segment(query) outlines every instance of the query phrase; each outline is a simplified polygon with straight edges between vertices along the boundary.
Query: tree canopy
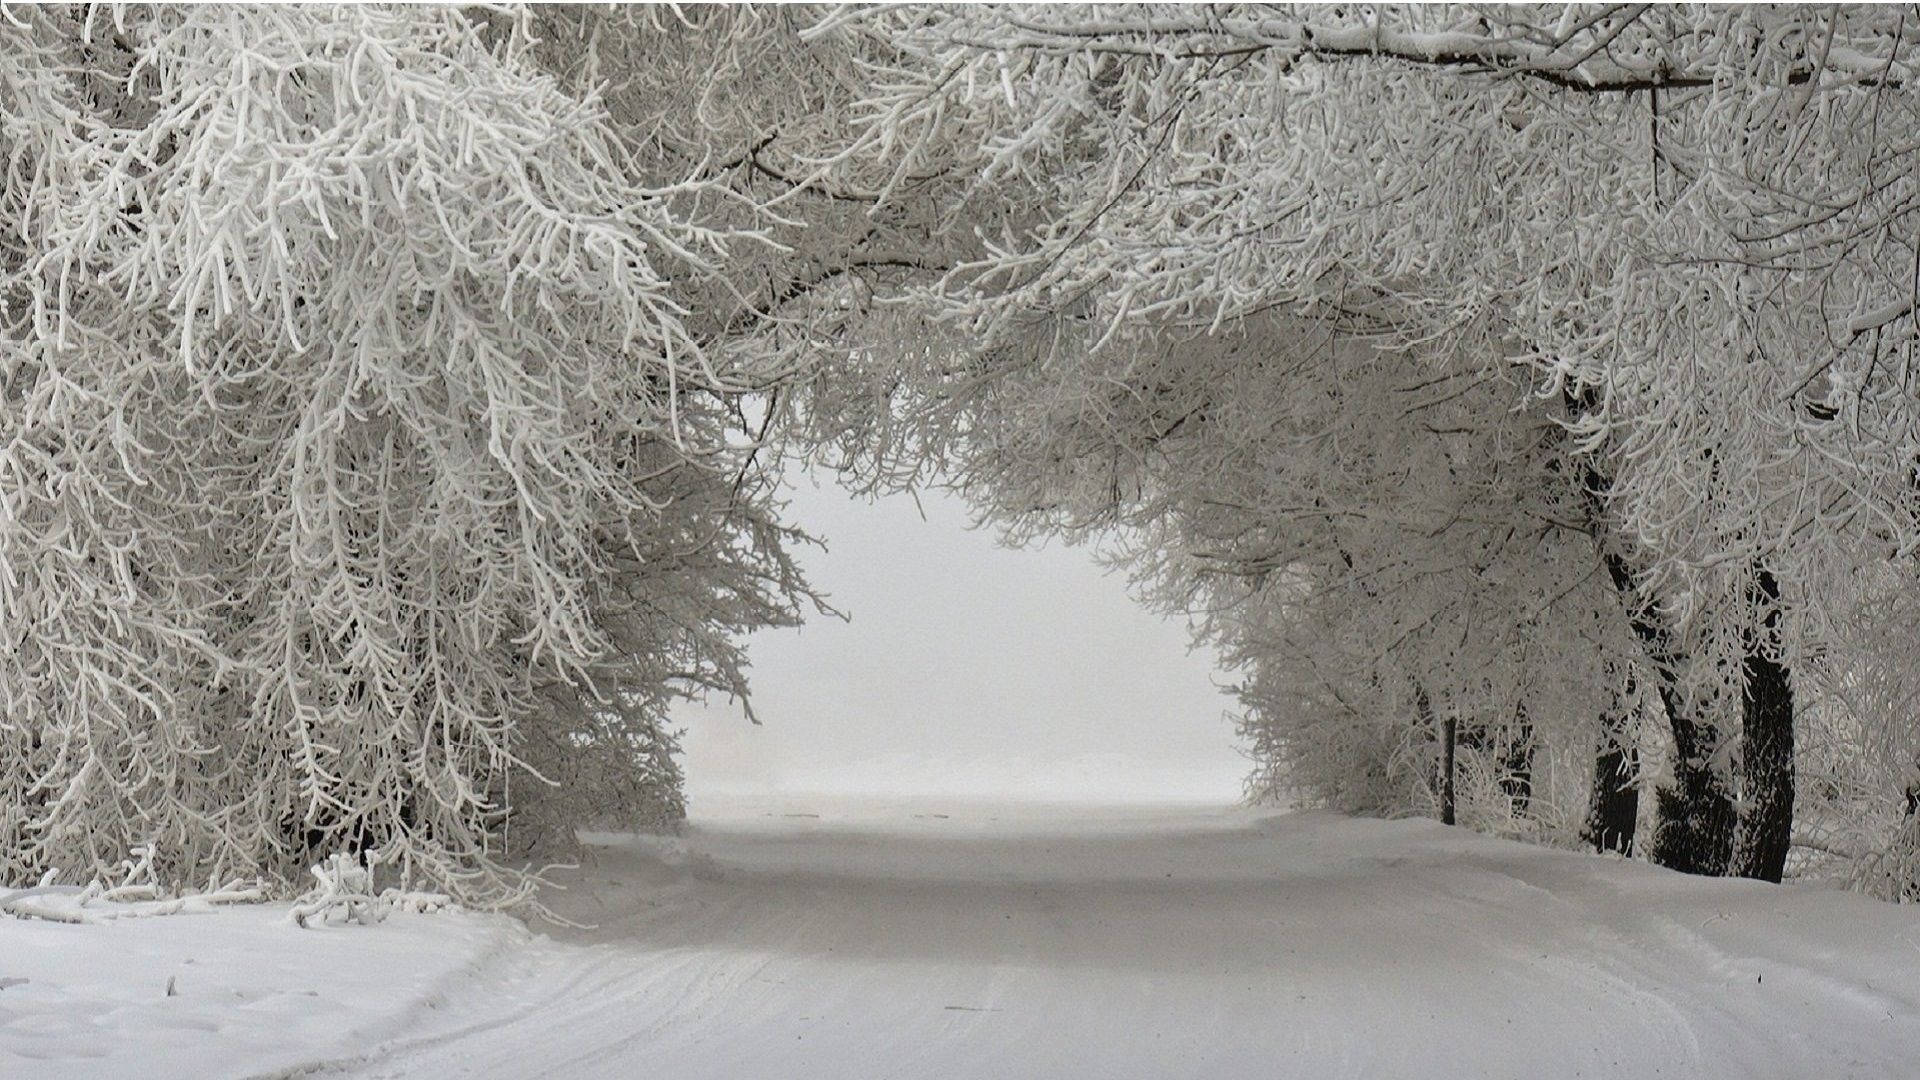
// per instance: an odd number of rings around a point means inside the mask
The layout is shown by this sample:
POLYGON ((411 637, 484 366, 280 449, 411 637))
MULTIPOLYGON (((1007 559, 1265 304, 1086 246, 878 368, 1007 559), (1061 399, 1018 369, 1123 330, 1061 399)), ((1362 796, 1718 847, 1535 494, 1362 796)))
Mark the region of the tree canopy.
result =
POLYGON ((1631 848, 1637 817, 1657 826, 1637 847, 1678 868, 1779 878, 1796 819, 1897 892, 1914 881, 1920 758, 1910 714, 1920 464, 1911 364, 1920 298, 1915 13, 1898 7, 912 5, 816 9, 50 8, 11 14, 0 36, 0 879, 113 863, 132 844, 156 842, 175 877, 292 876, 328 849, 379 846, 394 864, 480 900, 520 895, 519 855, 584 820, 670 820, 681 810, 667 706, 679 694, 744 692, 743 633, 797 620, 809 598, 770 488, 775 465, 804 459, 872 487, 949 483, 1013 538, 1088 539, 1133 571, 1146 600, 1193 616, 1239 671, 1255 788, 1383 814, 1455 806, 1452 748, 1464 751, 1468 818, 1546 838, 1631 848))

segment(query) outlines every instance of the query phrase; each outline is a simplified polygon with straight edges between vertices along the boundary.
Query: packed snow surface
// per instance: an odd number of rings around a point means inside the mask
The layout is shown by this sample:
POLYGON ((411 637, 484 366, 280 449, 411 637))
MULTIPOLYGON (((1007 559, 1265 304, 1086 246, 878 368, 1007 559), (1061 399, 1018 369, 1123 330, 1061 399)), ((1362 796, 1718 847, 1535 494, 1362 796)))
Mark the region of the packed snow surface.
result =
POLYGON ((1556 1077, 1913 1077, 1920 1057, 1920 912, 1819 888, 1688 878, 1641 864, 1523 846, 1433 824, 1204 807, 1023 807, 933 802, 850 803, 794 798, 702 810, 683 838, 600 836, 553 906, 592 929, 527 933, 509 919, 452 913, 397 915, 380 925, 298 930, 273 905, 83 927, 0 919, 0 1077, 42 1077, 693 1078, 1556 1077))

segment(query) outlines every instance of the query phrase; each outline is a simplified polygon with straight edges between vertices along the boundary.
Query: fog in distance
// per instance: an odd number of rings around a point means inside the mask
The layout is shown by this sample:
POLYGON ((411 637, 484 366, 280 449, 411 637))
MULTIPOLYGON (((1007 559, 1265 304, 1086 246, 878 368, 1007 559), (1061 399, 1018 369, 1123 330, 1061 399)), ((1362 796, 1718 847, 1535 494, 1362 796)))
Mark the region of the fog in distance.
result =
POLYGON ((1246 772, 1211 651, 1192 648, 1185 621, 1158 617, 1131 600, 1123 576, 1102 569, 1089 551, 1056 543, 1029 549, 1005 549, 990 530, 971 530, 965 504, 939 492, 869 501, 802 477, 789 486, 789 518, 826 540, 829 550, 803 549, 798 557, 812 580, 851 621, 816 615, 802 628, 757 633, 750 644, 757 728, 723 698, 681 709, 689 799, 697 814, 703 796, 843 794, 893 797, 1086 801, 1235 801, 1246 772))

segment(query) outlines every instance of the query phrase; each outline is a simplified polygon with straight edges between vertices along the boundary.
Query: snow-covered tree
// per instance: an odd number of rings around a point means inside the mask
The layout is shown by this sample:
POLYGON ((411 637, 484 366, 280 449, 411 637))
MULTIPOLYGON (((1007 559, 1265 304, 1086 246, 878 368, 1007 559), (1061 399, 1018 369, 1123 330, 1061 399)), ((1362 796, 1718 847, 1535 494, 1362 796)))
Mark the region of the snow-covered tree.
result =
MULTIPOLYGON (((1275 310, 1313 321, 1364 318, 1439 381, 1511 363, 1536 393, 1530 410, 1567 431, 1568 465, 1590 497, 1591 556, 1639 643, 1632 682, 1671 730, 1657 858, 1689 869, 1779 876, 1792 805, 1793 666, 1822 646, 1816 632, 1840 582, 1913 550, 1916 447, 1900 352, 1912 331, 1911 115, 1902 98, 1914 52, 1904 13, 1894 9, 1154 6, 993 8, 839 11, 814 33, 884 32, 898 47, 856 151, 891 163, 896 177, 969 175, 944 219, 969 224, 975 249, 919 301, 966 342, 963 362, 909 365, 929 416, 922 425, 965 455, 979 453, 983 383, 1025 379, 1034 403, 995 400, 1013 425, 1048 424, 1051 403, 1101 395, 1063 354, 1190 357, 1195 336, 1238 333, 1275 310), (1746 831, 1734 844, 1736 795, 1746 831)), ((1097 428, 1032 459, 1039 469, 1135 446, 1184 402, 1148 378, 1132 388, 1144 428, 1097 428)), ((1175 466, 1114 502, 1138 507, 1197 478, 1175 466)), ((995 479, 974 488, 992 509, 1024 513, 1028 494, 995 479)), ((1256 401, 1288 400, 1311 381, 1285 379, 1256 401)), ((1148 366, 1125 358, 1103 361, 1102 372, 1148 366)))
POLYGON ((1779 876, 1795 806, 1796 717, 1833 813, 1870 790, 1882 832, 1920 835, 1897 804, 1920 780, 1885 628, 1909 626, 1920 525, 1920 438, 1908 375, 1915 331, 1915 34, 1899 8, 1114 6, 1069 8, 597 9, 44 8, 0 22, 0 878, 101 866, 150 841, 169 876, 299 875, 315 854, 362 845, 471 899, 514 895, 508 860, 581 820, 669 820, 680 811, 666 704, 676 694, 743 688, 742 632, 795 619, 804 594, 763 475, 792 450, 885 486, 945 477, 1012 534, 1097 539, 1162 606, 1190 611, 1238 664, 1261 771, 1332 803, 1393 813, 1453 800, 1433 763, 1460 749, 1468 816, 1538 819, 1625 848, 1643 780, 1658 791, 1654 857, 1689 870, 1779 876), (1593 763, 1591 813, 1581 783, 1536 791, 1533 755, 1593 763))
POLYGON ((690 305, 772 219, 718 181, 637 170, 599 99, 566 91, 539 63, 526 16, 469 16, 453 9, 163 7, 13 12, 0 30, 0 313, 0 637, 0 879, 107 864, 135 843, 154 842, 171 878, 264 874, 294 880, 318 852, 377 844, 392 865, 481 901, 518 893, 508 859, 524 841, 588 813, 673 815, 678 797, 662 706, 672 693, 741 689, 740 631, 793 619, 802 588, 726 400, 776 378, 725 353, 690 305))

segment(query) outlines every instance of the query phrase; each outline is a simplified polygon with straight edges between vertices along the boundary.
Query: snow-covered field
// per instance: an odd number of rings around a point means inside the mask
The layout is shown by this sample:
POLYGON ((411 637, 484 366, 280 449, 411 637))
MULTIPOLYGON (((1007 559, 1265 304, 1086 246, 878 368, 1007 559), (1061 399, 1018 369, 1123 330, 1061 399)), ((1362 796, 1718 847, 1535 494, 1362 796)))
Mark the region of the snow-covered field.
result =
POLYGON ((1920 1071, 1920 912, 1821 889, 1687 878, 1643 865, 1524 847, 1421 821, 1384 822, 1200 806, 1116 807, 839 802, 793 798, 704 808, 683 839, 601 837, 554 907, 593 929, 529 933, 509 919, 461 914, 396 915, 380 926, 297 930, 276 905, 85 926, 0 919, 0 1077, 34 1077, 693 1078, 1386 1077, 1911 1077, 1920 1071))

